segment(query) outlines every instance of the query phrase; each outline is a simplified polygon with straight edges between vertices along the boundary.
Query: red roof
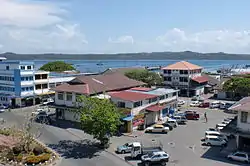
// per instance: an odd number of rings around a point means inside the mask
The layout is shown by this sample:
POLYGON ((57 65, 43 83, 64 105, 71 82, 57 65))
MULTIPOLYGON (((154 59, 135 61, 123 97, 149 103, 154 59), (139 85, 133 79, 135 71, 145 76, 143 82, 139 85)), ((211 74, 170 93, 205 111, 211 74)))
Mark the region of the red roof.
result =
POLYGON ((157 95, 154 95, 142 93, 137 92, 125 91, 122 91, 118 92, 111 92, 108 94, 112 97, 117 98, 128 101, 139 101, 143 100, 157 97, 157 95))
POLYGON ((140 91, 144 91, 145 92, 153 90, 151 89, 153 88, 140 87, 133 87, 135 88, 131 88, 131 90, 140 91))
POLYGON ((165 108, 165 107, 163 104, 162 106, 157 104, 158 105, 153 105, 146 108, 147 112, 148 111, 156 112, 161 110, 165 108))
POLYGON ((193 81, 200 83, 208 82, 208 78, 204 76, 200 76, 192 78, 193 81))
POLYGON ((192 64, 188 62, 184 61, 180 61, 162 68, 162 70, 195 70, 202 69, 202 67, 194 64, 192 64))

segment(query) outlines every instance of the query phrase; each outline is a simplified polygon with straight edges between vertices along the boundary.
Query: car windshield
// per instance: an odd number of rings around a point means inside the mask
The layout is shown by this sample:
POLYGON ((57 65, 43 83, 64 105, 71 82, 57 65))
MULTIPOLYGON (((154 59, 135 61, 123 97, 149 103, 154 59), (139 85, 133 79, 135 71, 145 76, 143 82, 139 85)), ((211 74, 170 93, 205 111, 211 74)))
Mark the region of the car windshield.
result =
POLYGON ((150 159, 154 154, 153 153, 149 153, 148 156, 150 159))

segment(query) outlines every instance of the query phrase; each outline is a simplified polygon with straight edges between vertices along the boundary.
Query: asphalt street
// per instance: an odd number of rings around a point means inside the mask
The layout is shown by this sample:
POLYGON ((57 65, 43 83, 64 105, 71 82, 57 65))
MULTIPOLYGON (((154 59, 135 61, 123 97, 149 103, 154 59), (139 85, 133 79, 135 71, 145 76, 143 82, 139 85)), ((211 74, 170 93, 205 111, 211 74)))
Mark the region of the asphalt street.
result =
MULTIPOLYGON (((100 150, 96 148, 95 143, 90 140, 92 140, 91 136, 85 134, 81 131, 81 136, 78 136, 67 129, 58 128, 53 126, 43 125, 43 127, 39 127, 39 124, 34 124, 40 129, 42 134, 38 139, 56 151, 62 156, 62 160, 59 166, 113 166, 117 165, 122 166, 130 166, 125 161, 105 151, 100 150)), ((25 122, 26 112, 30 112, 24 109, 23 110, 10 112, 5 112, 0 114, 0 118, 4 118, 7 121, 5 125, 14 125, 20 127, 25 122)))

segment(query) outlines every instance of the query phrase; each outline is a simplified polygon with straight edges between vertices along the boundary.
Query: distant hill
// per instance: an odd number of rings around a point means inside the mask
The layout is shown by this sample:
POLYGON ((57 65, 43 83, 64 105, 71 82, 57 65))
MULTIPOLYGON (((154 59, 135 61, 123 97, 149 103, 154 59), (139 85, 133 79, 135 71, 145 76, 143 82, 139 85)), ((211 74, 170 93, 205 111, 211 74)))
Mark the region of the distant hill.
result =
POLYGON ((141 53, 132 53, 110 54, 55 54, 51 53, 45 54, 18 54, 9 52, 1 54, 0 55, 1 57, 5 57, 9 60, 56 60, 60 59, 62 60, 66 59, 77 60, 110 60, 108 59, 117 60, 135 60, 139 59, 152 60, 159 60, 163 59, 178 60, 250 60, 250 54, 229 54, 221 52, 217 53, 200 53, 188 51, 183 51, 185 52, 163 52, 141 53))

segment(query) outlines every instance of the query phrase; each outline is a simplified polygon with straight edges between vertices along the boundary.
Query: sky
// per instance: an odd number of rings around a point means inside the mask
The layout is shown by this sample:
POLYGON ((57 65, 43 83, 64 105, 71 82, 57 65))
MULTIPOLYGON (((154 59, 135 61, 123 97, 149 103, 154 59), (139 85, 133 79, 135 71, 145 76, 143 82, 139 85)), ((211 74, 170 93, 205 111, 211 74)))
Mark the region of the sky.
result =
POLYGON ((31 53, 116 53, 178 51, 215 52, 238 53, 250 53, 250 12, 249 8, 250 4, 250 0, 210 0, 206 1, 198 0, 0 0, 0 52, 31 53))

